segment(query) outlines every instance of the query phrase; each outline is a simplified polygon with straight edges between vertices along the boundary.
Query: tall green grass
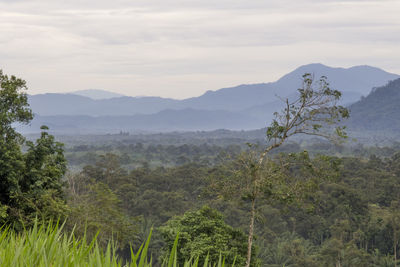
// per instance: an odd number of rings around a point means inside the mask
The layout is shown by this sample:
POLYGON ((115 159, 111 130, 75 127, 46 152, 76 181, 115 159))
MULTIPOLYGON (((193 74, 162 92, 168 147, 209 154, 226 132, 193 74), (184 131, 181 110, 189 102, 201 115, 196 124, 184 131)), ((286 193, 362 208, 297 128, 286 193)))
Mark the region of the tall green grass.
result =
MULTIPOLYGON (((85 236, 81 239, 76 239, 73 233, 67 234, 62 231, 62 226, 50 224, 46 226, 39 226, 36 223, 32 228, 21 233, 16 233, 8 228, 3 227, 0 231, 0 266, 26 267, 31 266, 37 267, 74 266, 100 266, 109 267, 119 266, 138 267, 148 267, 152 266, 152 259, 148 255, 148 249, 151 238, 151 232, 145 242, 135 253, 131 248, 131 262, 125 262, 117 256, 116 249, 112 242, 109 242, 105 250, 100 248, 95 239, 88 241, 85 236)), ((210 263, 207 256, 203 263, 199 265, 199 258, 193 259, 188 259, 182 267, 225 267, 224 259, 221 256, 218 263, 210 263)), ((178 267, 177 262, 178 255, 177 250, 179 237, 177 236, 172 250, 168 259, 166 259, 162 265, 164 267, 178 267)))

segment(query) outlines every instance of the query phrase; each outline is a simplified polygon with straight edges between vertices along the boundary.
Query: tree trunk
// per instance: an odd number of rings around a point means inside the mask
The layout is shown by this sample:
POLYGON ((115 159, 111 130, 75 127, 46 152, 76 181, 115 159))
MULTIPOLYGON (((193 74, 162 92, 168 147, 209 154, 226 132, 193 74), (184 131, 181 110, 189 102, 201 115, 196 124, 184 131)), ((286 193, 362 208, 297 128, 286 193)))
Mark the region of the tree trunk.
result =
POLYGON ((340 250, 338 253, 338 259, 336 263, 336 267, 341 267, 340 250))
POLYGON ((247 259, 246 263, 246 267, 250 267, 251 257, 252 250, 253 236, 254 229, 255 213, 255 202, 256 202, 255 198, 252 199, 251 208, 251 216, 249 228, 248 240, 247 259))
POLYGON ((394 266, 397 267, 397 234, 395 229, 394 232, 394 266))

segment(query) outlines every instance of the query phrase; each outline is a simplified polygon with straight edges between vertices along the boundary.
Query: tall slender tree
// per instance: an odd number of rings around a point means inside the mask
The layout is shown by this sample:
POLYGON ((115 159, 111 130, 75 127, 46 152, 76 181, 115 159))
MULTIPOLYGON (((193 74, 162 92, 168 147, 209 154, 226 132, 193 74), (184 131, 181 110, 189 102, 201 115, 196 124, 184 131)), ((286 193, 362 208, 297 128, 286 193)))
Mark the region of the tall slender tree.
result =
POLYGON ((290 158, 273 160, 268 153, 282 145, 293 136, 302 134, 323 137, 337 142, 346 137, 345 127, 339 124, 344 118, 349 117, 349 110, 337 104, 341 96, 340 91, 331 89, 326 77, 322 77, 318 80, 314 79, 313 75, 306 73, 303 77, 302 85, 298 92, 297 97, 281 99, 286 107, 280 112, 274 112, 275 118, 267 129, 266 134, 268 142, 266 147, 261 148, 250 144, 250 151, 240 158, 231 169, 235 170, 234 180, 227 180, 222 177, 233 177, 225 174, 217 174, 218 178, 213 185, 227 196, 238 195, 250 203, 250 218, 248 234, 248 246, 246 267, 250 266, 251 260, 254 229, 257 207, 257 202, 260 198, 277 199, 285 201, 291 201, 301 196, 300 192, 309 190, 317 180, 317 176, 325 175, 312 166, 312 161, 306 151, 297 155, 295 161, 302 162, 303 167, 309 166, 309 179, 289 179, 295 174, 290 170, 290 158))
POLYGON ((274 149, 280 147, 286 140, 295 135, 304 134, 318 136, 335 141, 346 138, 345 127, 338 124, 343 119, 349 117, 349 111, 344 107, 337 104, 341 96, 341 92, 330 88, 327 78, 323 76, 316 82, 312 74, 306 73, 303 77, 302 85, 298 92, 298 97, 292 101, 288 98, 284 99, 285 107, 281 112, 274 112, 275 118, 268 128, 266 133, 269 143, 267 147, 260 153, 257 164, 251 173, 252 189, 250 196, 251 204, 251 212, 248 239, 248 249, 246 267, 250 267, 252 246, 254 231, 254 222, 256 214, 256 202, 262 189, 261 186, 268 177, 264 175, 260 168, 266 160, 269 152, 274 149))

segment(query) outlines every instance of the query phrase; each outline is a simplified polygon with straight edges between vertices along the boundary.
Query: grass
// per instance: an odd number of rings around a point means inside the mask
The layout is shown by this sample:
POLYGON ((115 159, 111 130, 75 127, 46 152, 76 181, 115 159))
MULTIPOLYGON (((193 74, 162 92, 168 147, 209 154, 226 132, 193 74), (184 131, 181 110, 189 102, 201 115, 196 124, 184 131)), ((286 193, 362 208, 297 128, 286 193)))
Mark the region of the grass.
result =
MULTIPOLYGON (((78 239, 72 234, 67 234, 61 230, 63 226, 50 224, 46 226, 39 226, 36 223, 32 228, 21 233, 17 233, 4 226, 0 231, 0 266, 26 267, 31 266, 40 267, 71 266, 94 266, 115 267, 119 266, 136 267, 148 267, 152 266, 152 259, 148 255, 148 249, 151 238, 151 231, 145 243, 135 253, 131 248, 131 262, 125 262, 117 256, 115 247, 111 241, 104 250, 99 247, 95 239, 87 241, 85 235, 82 239, 78 239)), ((203 264, 199 265, 199 259, 188 259, 182 267, 225 267, 224 259, 220 256, 219 262, 213 264, 208 261, 208 257, 205 259, 203 264)), ((164 267, 178 267, 177 262, 178 255, 177 250, 179 237, 177 236, 172 250, 168 259, 166 259, 162 265, 164 267)))

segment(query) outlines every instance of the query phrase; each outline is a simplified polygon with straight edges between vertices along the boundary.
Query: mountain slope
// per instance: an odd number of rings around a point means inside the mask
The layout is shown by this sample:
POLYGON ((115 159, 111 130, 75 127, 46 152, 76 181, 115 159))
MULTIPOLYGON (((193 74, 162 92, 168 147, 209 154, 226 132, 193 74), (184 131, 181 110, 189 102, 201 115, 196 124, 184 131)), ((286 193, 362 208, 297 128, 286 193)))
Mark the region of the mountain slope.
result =
POLYGON ((294 94, 301 84, 302 80, 302 76, 306 73, 313 73, 316 79, 322 76, 327 76, 329 82, 332 88, 337 89, 343 92, 343 99, 342 104, 348 104, 359 100, 362 95, 367 95, 373 87, 384 85, 389 81, 400 78, 400 75, 388 73, 378 68, 367 66, 359 66, 348 68, 334 68, 326 66, 322 64, 310 64, 302 66, 291 72, 285 75, 276 82, 259 84, 245 85, 229 88, 225 88, 215 91, 209 91, 199 97, 183 100, 185 104, 193 108, 210 110, 217 109, 221 109, 233 111, 237 111, 273 102, 278 100, 277 96, 284 97, 294 94))
POLYGON ((302 66, 281 78, 276 82, 279 87, 284 87, 287 91, 291 88, 297 88, 303 74, 306 73, 313 73, 316 79, 322 76, 326 76, 332 88, 345 92, 354 92, 366 96, 371 90, 374 87, 385 85, 388 81, 400 78, 400 75, 390 73, 378 68, 370 66, 356 66, 348 68, 337 68, 329 67, 319 63, 315 64, 310 64, 302 66))
POLYGON ((397 79, 384 86, 375 89, 366 97, 350 106, 351 114, 347 124, 353 129, 358 130, 364 130, 397 132, 400 131, 400 79, 397 79))

